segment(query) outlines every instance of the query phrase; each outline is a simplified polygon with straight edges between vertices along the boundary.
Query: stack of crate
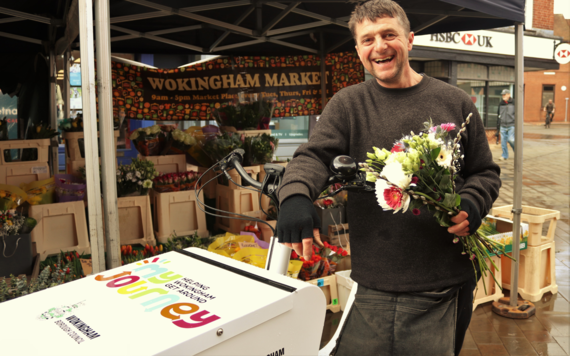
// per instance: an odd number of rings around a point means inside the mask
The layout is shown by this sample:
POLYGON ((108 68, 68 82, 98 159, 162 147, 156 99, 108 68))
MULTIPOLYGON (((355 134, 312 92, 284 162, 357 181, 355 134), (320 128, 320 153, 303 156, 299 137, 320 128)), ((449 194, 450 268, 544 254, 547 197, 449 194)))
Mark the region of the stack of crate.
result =
POLYGON ((5 184, 19 186, 23 183, 29 183, 50 178, 50 170, 48 164, 49 151, 50 143, 50 139, 34 139, 30 140, 14 140, 0 141, 0 184, 5 184), (32 155, 38 159, 31 161, 21 161, 26 151, 23 150, 35 150, 36 153, 32 155), (12 158, 16 156, 19 158, 12 160, 12 158))
MULTIPOLYGON (((227 186, 218 183, 216 190, 216 209, 242 214, 260 211, 259 194, 255 189, 246 189, 237 185, 242 185, 242 180, 236 170, 229 171, 232 181, 229 181, 227 186)), ((217 212, 220 216, 216 217, 216 229, 238 234, 240 233, 243 221, 231 218, 238 216, 226 213, 217 212)), ((260 172, 260 166, 243 167, 253 179, 257 179, 260 172)))
MULTIPOLYGON (((557 293, 558 289, 555 276, 555 245, 554 238, 557 220, 561 217, 559 211, 528 206, 522 206, 521 221, 529 224, 529 228, 528 245, 527 249, 520 252, 519 265, 519 271, 518 292, 523 298, 532 302, 539 301, 545 293, 550 292, 553 294, 557 293), (544 224, 549 222, 548 232, 544 237, 542 233, 544 224)), ((503 288, 511 290, 511 260, 507 258, 502 258, 502 272, 503 288)), ((491 215, 504 218, 513 219, 512 209, 512 205, 492 208, 491 215)))
MULTIPOLYGON (((80 140, 83 141, 84 139, 84 132, 64 132, 63 137, 65 141, 66 173, 71 174, 78 176, 78 169, 85 167, 85 159, 84 154, 82 155, 82 150, 80 147, 80 140)), ((118 144, 118 138, 121 132, 115 129, 114 134, 115 152, 118 144)), ((99 131, 98 133, 97 133, 99 138, 99 131)))

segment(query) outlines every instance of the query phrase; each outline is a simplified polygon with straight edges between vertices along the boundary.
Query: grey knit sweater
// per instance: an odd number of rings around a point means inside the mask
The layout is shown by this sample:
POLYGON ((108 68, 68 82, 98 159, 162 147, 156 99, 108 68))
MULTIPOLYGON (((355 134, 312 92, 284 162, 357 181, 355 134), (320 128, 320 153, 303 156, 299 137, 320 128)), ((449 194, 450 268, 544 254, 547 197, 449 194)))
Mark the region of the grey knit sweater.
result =
MULTIPOLYGON (((482 121, 472 101, 462 90, 438 80, 425 76, 420 83, 412 87, 400 89, 388 89, 381 86, 374 79, 340 90, 328 103, 309 141, 298 148, 293 159, 288 165, 279 194, 281 203, 290 195, 303 194, 315 200, 330 174, 328 167, 332 159, 339 155, 349 155, 359 162, 367 160, 366 152, 372 152, 373 146, 390 150, 396 141, 411 131, 418 132, 423 128, 423 123, 431 118, 435 124, 454 122, 458 128, 450 134, 454 136, 468 114, 473 113, 471 121, 461 140, 462 150, 465 156, 460 173, 456 180, 456 187, 463 199, 469 199, 477 206, 482 217, 487 214, 498 195, 501 184, 499 167, 493 162, 482 121)), ((422 208, 419 217, 410 212, 393 214, 389 211, 384 212, 378 203, 374 193, 352 192, 348 196, 347 216, 350 227, 352 266, 351 278, 366 287, 382 291, 399 292, 427 291, 460 283, 473 277, 474 270, 471 262, 466 255, 462 255, 461 243, 453 244, 453 235, 448 233, 446 228, 439 226, 429 212, 422 208)))

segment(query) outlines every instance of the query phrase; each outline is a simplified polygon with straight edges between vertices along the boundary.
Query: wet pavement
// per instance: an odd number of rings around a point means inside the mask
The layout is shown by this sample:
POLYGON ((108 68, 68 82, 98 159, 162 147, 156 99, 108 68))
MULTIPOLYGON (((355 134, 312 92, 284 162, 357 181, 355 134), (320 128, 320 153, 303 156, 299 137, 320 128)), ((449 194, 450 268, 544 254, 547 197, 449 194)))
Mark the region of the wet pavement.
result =
MULTIPOLYGON (((545 293, 539 302, 535 302, 536 314, 528 319, 514 320, 496 315, 491 309, 491 302, 479 305, 475 310, 460 356, 545 355, 570 355, 570 190, 570 124, 552 123, 550 130, 541 125, 524 125, 523 156, 523 175, 522 204, 530 206, 561 211, 561 217, 557 224, 555 235, 555 271, 558 294, 545 293)), ((513 204, 514 176, 514 154, 509 146, 509 160, 500 161, 501 146, 492 143, 491 148, 494 160, 500 165, 502 184, 499 197, 493 207, 513 204)), ((342 313, 333 314, 328 311, 322 341, 322 346, 331 338, 339 322, 342 313)), ((546 236, 547 223, 542 234, 546 236)), ((505 295, 509 296, 509 291, 505 290, 505 295)), ((421 355, 420 349, 417 355, 421 355)))
MULTIPOLYGON (((530 206, 561 211, 561 216, 557 224, 555 235, 555 271, 558 294, 546 293, 539 302, 535 302, 536 314, 528 319, 516 320, 501 317, 492 312, 490 302, 476 307, 460 356, 531 355, 570 355, 570 189, 570 125, 553 123, 550 129, 546 129, 541 125, 525 125, 523 133, 523 173, 522 204, 530 206)), ((505 161, 498 161, 502 151, 500 145, 491 144, 491 149, 495 160, 501 167, 502 188, 494 207, 513 204, 514 176, 514 154, 509 146, 509 159, 505 161)), ((542 234, 546 236, 547 223, 542 234)))

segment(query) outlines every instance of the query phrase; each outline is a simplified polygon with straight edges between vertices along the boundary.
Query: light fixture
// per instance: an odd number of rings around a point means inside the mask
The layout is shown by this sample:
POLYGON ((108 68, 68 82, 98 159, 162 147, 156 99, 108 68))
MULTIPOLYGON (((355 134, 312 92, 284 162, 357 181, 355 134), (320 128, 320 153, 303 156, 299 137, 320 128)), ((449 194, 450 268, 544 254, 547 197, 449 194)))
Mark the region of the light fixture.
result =
POLYGON ((544 75, 554 75, 557 73, 553 72, 544 72, 544 75))

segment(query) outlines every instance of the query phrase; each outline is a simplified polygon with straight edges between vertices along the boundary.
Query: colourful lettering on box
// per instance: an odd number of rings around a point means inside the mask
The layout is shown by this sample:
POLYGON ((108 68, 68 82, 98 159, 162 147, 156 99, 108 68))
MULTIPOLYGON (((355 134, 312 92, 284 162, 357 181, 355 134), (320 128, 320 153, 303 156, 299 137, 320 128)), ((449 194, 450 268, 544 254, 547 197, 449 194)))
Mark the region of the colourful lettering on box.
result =
POLYGON ((320 278, 322 279, 318 279, 317 282, 317 286, 320 287, 324 286, 324 279, 320 278))
POLYGON ((332 305, 338 305, 338 300, 339 299, 336 298, 332 299, 332 305))
POLYGON ((149 312, 159 309, 161 316, 171 320, 173 325, 181 328, 188 329, 200 327, 220 319, 220 317, 205 310, 199 311, 200 308, 196 305, 191 303, 178 303, 180 297, 173 294, 169 294, 169 290, 161 288, 153 288, 147 289, 147 284, 154 285, 164 284, 183 277, 183 276, 170 271, 163 266, 158 265, 167 263, 170 261, 156 257, 152 261, 146 260, 136 264, 142 267, 136 267, 133 271, 127 271, 111 276, 105 277, 102 275, 97 275, 94 280, 98 281, 107 282, 106 286, 110 288, 117 288, 118 294, 129 295, 129 299, 133 300, 154 293, 159 294, 151 299, 140 304, 144 307, 155 304, 144 311, 149 312), (191 322, 181 319, 181 315, 188 315, 191 322), (134 272, 144 273, 144 276, 130 275, 134 272))

